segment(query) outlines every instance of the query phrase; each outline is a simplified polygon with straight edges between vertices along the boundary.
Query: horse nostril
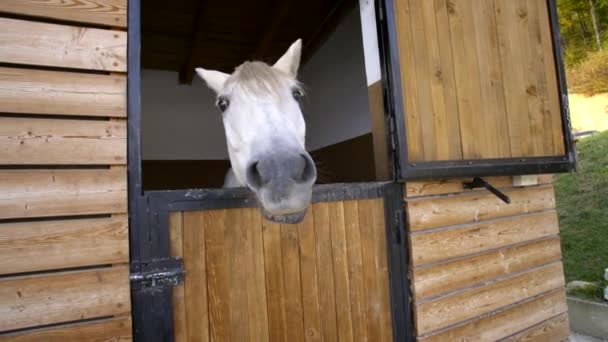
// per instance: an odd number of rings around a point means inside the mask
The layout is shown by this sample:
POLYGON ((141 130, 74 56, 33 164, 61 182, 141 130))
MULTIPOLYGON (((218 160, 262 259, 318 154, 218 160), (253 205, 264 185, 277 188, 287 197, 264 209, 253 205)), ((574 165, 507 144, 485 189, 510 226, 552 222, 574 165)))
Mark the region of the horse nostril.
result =
POLYGON ((310 157, 304 154, 300 154, 300 157, 304 159, 304 166, 298 181, 299 182, 303 183, 314 182, 314 181, 316 177, 316 169, 314 163, 310 157))
POLYGON ((259 162, 255 161, 257 162, 251 163, 247 169, 246 174, 247 181, 249 185, 256 189, 261 188, 264 184, 264 182, 260 173, 258 166, 259 166, 259 162))

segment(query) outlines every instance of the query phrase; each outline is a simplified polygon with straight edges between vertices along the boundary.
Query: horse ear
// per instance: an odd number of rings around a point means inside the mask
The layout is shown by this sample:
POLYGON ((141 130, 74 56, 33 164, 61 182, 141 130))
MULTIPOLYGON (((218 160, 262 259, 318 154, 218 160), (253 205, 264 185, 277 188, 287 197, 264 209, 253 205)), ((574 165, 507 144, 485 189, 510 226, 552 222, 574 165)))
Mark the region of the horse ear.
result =
POLYGON ((201 68, 196 68, 195 70, 198 75, 205 81, 209 88, 213 89, 217 93, 222 89, 225 82, 230 75, 222 72, 212 70, 208 70, 201 68))
POLYGON ((300 64, 302 44, 301 39, 298 39, 292 44, 286 52, 274 65, 274 67, 286 73, 295 78, 300 64))

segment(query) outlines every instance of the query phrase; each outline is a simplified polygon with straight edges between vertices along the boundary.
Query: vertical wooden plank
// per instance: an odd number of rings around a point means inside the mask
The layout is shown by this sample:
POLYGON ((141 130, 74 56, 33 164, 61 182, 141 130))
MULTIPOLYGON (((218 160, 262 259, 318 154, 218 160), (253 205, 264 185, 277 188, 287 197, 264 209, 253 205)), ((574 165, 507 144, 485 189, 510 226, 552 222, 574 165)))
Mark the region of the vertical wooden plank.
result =
POLYGON ((304 321, 305 340, 308 342, 317 341, 322 341, 321 330, 321 325, 318 282, 316 259, 316 246, 314 216, 314 207, 310 206, 308 214, 305 217, 303 222, 298 225, 299 246, 302 288, 302 298, 304 321))
POLYGON ((553 136, 551 131, 552 127, 552 120, 549 100, 547 80, 545 73, 545 63, 552 63, 552 61, 544 61, 544 50, 541 25, 549 25, 549 23, 542 23, 541 16, 538 5, 538 1, 530 0, 527 2, 528 14, 533 19, 530 23, 529 40, 531 57, 534 68, 536 81, 537 101, 536 115, 539 121, 538 125, 542 128, 536 141, 539 147, 535 152, 539 155, 554 155, 554 150, 553 136))
MULTIPOLYGON (((426 42, 428 58, 428 69, 423 73, 428 79, 430 87, 430 92, 432 104, 432 115, 428 115, 430 120, 434 120, 434 137, 432 137, 436 145, 436 151, 435 160, 448 160, 452 155, 454 138, 450 137, 450 133, 453 132, 448 125, 448 110, 446 106, 443 77, 443 69, 436 17, 437 15, 434 1, 417 1, 417 6, 421 12, 421 20, 423 25, 424 35, 418 38, 426 42)), ((430 134, 425 131, 424 134, 430 134)), ((458 140, 458 146, 461 144, 458 140)))
MULTIPOLYGON (((226 232, 226 222, 227 210, 212 210, 203 212, 205 227, 206 268, 207 272, 209 319, 209 325, 210 339, 213 341, 222 341, 231 339, 230 313, 230 296, 228 266, 227 245, 225 240, 226 232)), ((192 320, 197 320, 193 316, 192 320)))
MULTIPOLYGON (((173 307, 174 335, 175 341, 187 341, 187 326, 185 296, 185 285, 181 284, 173 287, 172 295, 173 299, 173 307)), ((183 257, 183 217, 182 212, 172 212, 169 217, 170 252, 172 257, 183 257)))
POLYGON ((280 225, 264 220, 262 224, 263 228, 264 256, 266 280, 269 332, 270 341, 288 341, 289 332, 287 331, 285 294, 284 289, 282 258, 281 239, 280 225))
POLYGON ((448 13, 456 82, 458 86, 458 96, 459 118, 462 142, 463 158, 468 159, 474 159, 483 158, 490 142, 483 140, 479 133, 479 122, 484 119, 479 114, 481 109, 480 94, 480 85, 477 54, 475 38, 475 27, 471 17, 473 3, 468 0, 449 0, 448 5, 448 13))
POLYGON ((291 224, 281 225, 281 249, 282 253, 284 284, 286 327, 290 341, 304 341, 304 325, 302 295, 302 291, 300 275, 299 244, 298 239, 298 226, 291 224))
POLYGON ((169 216, 169 226, 170 248, 170 255, 173 257, 183 257, 183 217, 182 212, 172 212, 169 216))
POLYGON ((344 201, 344 208, 345 231, 348 260, 348 268, 350 288, 350 296, 352 323, 354 340, 359 341, 367 341, 365 291, 363 271, 363 260, 361 246, 361 236, 359 224, 358 201, 344 201))
POLYGON ((481 0, 471 7, 472 13, 472 18, 475 28, 475 36, 478 59, 478 67, 480 79, 481 105, 477 112, 484 117, 479 122, 478 134, 484 136, 484 140, 490 143, 486 148, 483 158, 504 158, 510 156, 510 147, 508 143, 508 125, 500 60, 493 0, 481 0))
POLYGON ((338 340, 338 330, 336 312, 336 304, 333 271, 331 237, 329 212, 328 203, 318 203, 314 205, 314 218, 316 245, 317 253, 316 257, 318 277, 318 285, 322 332, 322 339, 325 341, 334 341, 338 340))
MULTIPOLYGON (((200 211, 183 212, 183 248, 185 275, 184 282, 184 296, 188 299, 185 303, 186 316, 185 333, 187 341, 209 341, 209 321, 207 287, 207 271, 206 248, 205 237, 208 226, 205 224, 204 213, 200 211)), ((176 333, 176 342, 178 336, 176 333)))
POLYGON ((373 205, 373 222, 375 262, 377 269, 376 285, 375 290, 378 291, 380 301, 378 304, 378 308, 380 315, 380 322, 382 341, 390 341, 393 339, 392 334, 392 321, 391 314, 390 293, 388 275, 389 275, 386 239, 386 223, 383 200, 381 199, 374 199, 372 203, 373 205))
POLYGON ((381 319, 380 305, 381 301, 380 294, 376 290, 379 274, 376 262, 375 252, 374 213, 373 200, 362 200, 358 202, 359 216, 359 223, 363 264, 363 275, 365 287, 365 293, 367 329, 368 341, 383 341, 381 319))
POLYGON ((371 116, 373 146, 375 173, 375 181, 387 181, 392 179, 392 173, 390 157, 392 152, 389 151, 387 117, 384 110, 384 105, 383 86, 380 80, 368 86, 368 97, 371 116))
POLYGON ((560 92, 558 86, 557 79, 555 58, 553 50, 553 45, 549 15, 549 9, 546 2, 539 1, 535 3, 538 7, 538 11, 540 26, 540 39, 542 47, 544 73, 547 90, 546 98, 547 102, 545 109, 545 120, 550 122, 544 126, 550 129, 545 132, 546 135, 550 133, 552 137, 553 147, 552 151, 554 155, 563 155, 565 152, 560 103, 560 92))
POLYGON ((521 63, 525 68, 526 83, 525 84, 528 108, 528 119, 531 136, 530 139, 531 146, 528 148, 532 156, 540 156, 544 155, 543 137, 544 133, 543 128, 543 118, 541 96, 538 83, 540 78, 544 76, 542 61, 538 56, 536 50, 540 47, 534 42, 540 34, 540 29, 538 19, 538 9, 536 5, 537 0, 525 0, 519 6, 517 12, 522 22, 520 29, 520 45, 524 59, 521 63))
POLYGON ((440 73, 436 76, 442 81, 443 85, 446 115, 447 136, 443 138, 449 143, 449 152, 448 159, 453 160, 462 160, 462 147, 459 118, 458 97, 455 79, 454 64, 450 34, 447 0, 434 0, 435 9, 437 37, 439 46, 440 64, 440 73))
POLYGON ((340 341, 353 341, 353 330, 351 314, 350 295, 350 287, 348 269, 348 254, 347 256, 345 225, 343 202, 331 202, 328 203, 332 250, 332 257, 334 276, 336 307, 338 330, 338 336, 340 341))
POLYGON ((528 113, 528 106, 525 100, 526 96, 524 68, 521 64, 524 59, 523 49, 520 40, 520 31, 524 31, 523 27, 525 18, 521 11, 522 0, 503 1, 495 0, 494 4, 496 16, 496 24, 499 43, 504 84, 511 150, 511 157, 519 157, 529 155, 531 146, 528 113))
POLYGON ((424 155, 422 136, 422 129, 421 125, 418 99, 417 72, 415 67, 414 46, 414 39, 412 33, 411 25, 409 1, 395 1, 396 23, 399 42, 399 55, 401 70, 401 78, 403 86, 403 98, 406 118, 405 122, 407 137, 408 158, 413 161, 418 161, 425 160, 424 155))
MULTIPOLYGON (((438 114, 433 102, 434 97, 438 95, 437 87, 432 88, 431 69, 434 66, 430 60, 432 51, 428 51, 432 48, 433 42, 428 40, 432 37, 425 36, 425 26, 422 8, 424 2, 416 0, 410 0, 409 4, 411 25, 411 29, 413 37, 413 43, 412 47, 414 55, 414 63, 412 67, 416 69, 416 82, 418 93, 418 101, 422 134, 422 138, 424 154, 424 160, 437 160, 438 142, 436 136, 435 118, 438 114)), ((443 93, 440 98, 437 103, 443 101, 443 93)))
POLYGON ((246 267, 245 271, 247 280, 247 293, 249 316, 249 335, 252 341, 265 341, 269 339, 267 306, 264 263, 264 250, 262 234, 262 217, 258 208, 243 208, 244 228, 244 232, 246 243, 245 249, 246 257, 246 267))
POLYGON ((245 341, 250 340, 249 331, 249 321, 247 291, 246 258, 245 229, 249 229, 249 227, 245 227, 242 214, 244 209, 230 209, 226 211, 224 236, 225 240, 227 263, 229 298, 229 324, 231 335, 231 339, 235 341, 245 341))

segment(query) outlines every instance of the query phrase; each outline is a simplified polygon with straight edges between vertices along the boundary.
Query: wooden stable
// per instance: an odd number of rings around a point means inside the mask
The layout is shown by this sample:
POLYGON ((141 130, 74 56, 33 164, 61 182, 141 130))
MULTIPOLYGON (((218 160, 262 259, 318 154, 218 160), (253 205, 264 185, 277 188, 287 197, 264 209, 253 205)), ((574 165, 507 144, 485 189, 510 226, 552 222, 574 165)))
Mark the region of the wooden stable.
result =
POLYGON ((0 5, 0 165, 0 341, 130 340, 132 335, 130 294, 127 187, 127 10, 125 1, 98 1, 64 2, 7 0, 0 5))
MULTIPOLYGON (((376 182, 317 185, 305 221, 297 225, 279 225, 263 220, 248 190, 195 189, 146 191, 142 187, 140 84, 140 64, 172 66, 184 84, 192 81, 192 66, 206 57, 224 70, 245 59, 235 49, 229 58, 199 54, 206 32, 223 32, 221 24, 200 15, 194 33, 183 31, 168 45, 194 37, 201 41, 184 44, 185 64, 175 54, 164 52, 140 28, 153 32, 158 21, 141 22, 140 14, 168 4, 159 0, 145 8, 141 0, 2 0, 0 10, 0 341, 219 341, 332 341, 343 340, 496 341, 561 341, 569 336, 559 233, 551 173, 571 171, 575 165, 554 0, 400 0, 360 1, 362 24, 377 40, 366 46, 366 62, 378 56, 377 73, 367 70, 376 182), (508 205, 483 188, 464 189, 476 177, 481 177, 511 199, 508 205), (150 46, 152 53, 140 59, 140 44, 150 46)), ((269 23, 255 43, 246 33, 232 39, 248 40, 247 56, 273 57, 283 49, 282 42, 304 33, 311 39, 308 58, 353 2, 316 1, 312 8, 323 15, 310 22, 302 11, 301 30, 280 30, 281 23, 269 23)), ((186 2, 180 14, 225 13, 227 2, 186 2)), ((306 10, 263 0, 255 10, 272 9, 276 15, 306 10)), ((214 36, 214 51, 221 51, 222 40, 214 36)), ((241 34, 256 23, 241 22, 241 34)))

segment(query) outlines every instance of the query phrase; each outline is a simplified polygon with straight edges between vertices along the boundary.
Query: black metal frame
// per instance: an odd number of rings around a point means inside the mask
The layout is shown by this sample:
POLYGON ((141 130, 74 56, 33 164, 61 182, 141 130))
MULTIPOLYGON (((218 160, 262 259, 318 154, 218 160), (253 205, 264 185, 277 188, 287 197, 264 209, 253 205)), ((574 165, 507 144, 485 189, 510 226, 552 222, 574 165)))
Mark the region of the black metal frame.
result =
MULTIPOLYGON (((133 335, 136 341, 174 341, 172 288, 183 281, 184 267, 181 259, 171 257, 169 242, 169 214, 174 211, 199 210, 218 208, 236 208, 256 206, 256 201, 251 192, 245 189, 203 189, 164 191, 143 191, 142 182, 141 157, 140 54, 140 44, 141 40, 140 23, 141 0, 128 0, 128 80, 127 84, 128 102, 128 178, 130 258, 133 335)), ((394 341, 413 341, 413 327, 409 292, 408 261, 402 186, 395 182, 377 183, 335 184, 314 186, 312 202, 321 202, 376 198, 383 198, 385 209, 387 248, 394 341)))
POLYGON ((397 0, 379 0, 377 4, 377 12, 381 14, 381 22, 378 26, 379 30, 383 81, 388 110, 392 115, 394 128, 397 141, 395 145, 397 177, 401 180, 409 180, 456 177, 494 176, 570 172, 576 169, 576 153, 571 130, 565 73, 563 64, 557 11, 556 0, 546 0, 550 11, 550 17, 553 42, 553 48, 560 94, 562 128, 564 139, 565 155, 544 157, 522 158, 477 159, 466 160, 413 162, 408 159, 405 109, 403 105, 404 88, 401 82, 401 78, 394 2, 397 0))

